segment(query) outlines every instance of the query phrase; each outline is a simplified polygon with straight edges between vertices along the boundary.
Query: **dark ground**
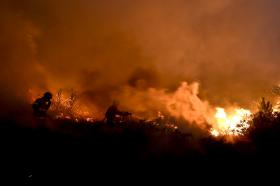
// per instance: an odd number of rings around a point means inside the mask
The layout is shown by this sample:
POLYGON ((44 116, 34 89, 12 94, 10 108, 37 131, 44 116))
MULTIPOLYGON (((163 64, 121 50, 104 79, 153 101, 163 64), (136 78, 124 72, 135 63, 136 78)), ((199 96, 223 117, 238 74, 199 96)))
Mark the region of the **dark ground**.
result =
POLYGON ((105 182, 115 180, 126 180, 130 178, 137 182, 145 180, 152 177, 161 180, 172 178, 177 179, 191 179, 193 175, 213 175, 213 179, 224 175, 230 179, 234 177, 247 177, 252 171, 257 173, 269 171, 272 166, 278 168, 279 158, 280 139, 278 127, 259 134, 248 141, 238 142, 234 144, 226 143, 222 140, 216 140, 212 138, 193 139, 189 136, 178 132, 169 132, 165 130, 134 123, 129 123, 123 126, 111 127, 100 122, 93 125, 86 123, 76 123, 69 121, 38 121, 32 126, 19 124, 13 119, 1 121, 0 137, 1 147, 1 182, 19 185, 50 185, 60 183, 79 183, 78 185, 85 183, 105 182), (268 169, 260 168, 264 166, 268 169))

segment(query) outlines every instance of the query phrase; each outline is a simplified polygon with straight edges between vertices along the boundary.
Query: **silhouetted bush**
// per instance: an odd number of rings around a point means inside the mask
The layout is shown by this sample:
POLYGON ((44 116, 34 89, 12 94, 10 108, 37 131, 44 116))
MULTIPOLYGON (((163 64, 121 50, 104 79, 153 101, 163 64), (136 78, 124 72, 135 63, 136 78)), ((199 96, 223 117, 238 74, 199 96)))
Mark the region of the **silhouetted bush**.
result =
POLYGON ((267 102, 263 97, 259 104, 259 109, 257 113, 255 113, 251 122, 251 127, 249 131, 248 135, 254 145, 255 145, 257 153, 259 153, 263 155, 273 156, 280 153, 279 152, 278 148, 280 144, 280 113, 278 112, 274 112, 273 109, 272 105, 268 100, 267 102))

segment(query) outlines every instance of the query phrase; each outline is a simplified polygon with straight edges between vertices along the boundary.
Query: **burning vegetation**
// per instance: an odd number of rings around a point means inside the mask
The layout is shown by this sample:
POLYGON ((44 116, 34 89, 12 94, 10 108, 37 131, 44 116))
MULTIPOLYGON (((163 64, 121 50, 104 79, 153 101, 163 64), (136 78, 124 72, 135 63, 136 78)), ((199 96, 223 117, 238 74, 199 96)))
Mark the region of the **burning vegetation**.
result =
POLYGON ((221 136, 240 136, 245 135, 246 131, 250 126, 249 122, 252 114, 251 111, 243 109, 236 109, 231 113, 226 113, 224 108, 217 108, 216 111, 217 109, 215 116, 216 122, 215 126, 211 129, 211 134, 216 137, 221 136))
MULTIPOLYGON (((125 103, 130 102, 134 102, 137 97, 137 105, 133 105, 127 108, 133 112, 132 118, 130 115, 124 116, 118 115, 118 124, 134 122, 161 128, 173 131, 179 131, 185 133, 192 133, 191 129, 186 129, 190 126, 194 126, 203 132, 202 133, 207 134, 217 139, 222 138, 229 142, 233 142, 239 139, 247 136, 254 124, 253 120, 257 116, 251 111, 246 109, 235 107, 225 108, 212 106, 206 101, 201 100, 199 97, 198 83, 190 84, 183 82, 179 88, 172 93, 162 90, 158 90, 153 88, 148 90, 147 92, 132 92, 136 90, 130 89, 126 90, 125 96, 135 93, 136 97, 132 96, 126 99, 125 103), (140 103, 142 97, 157 105, 145 105, 145 102, 140 103), (163 110, 158 110, 155 112, 151 112, 156 109, 160 108, 163 110), (142 103, 143 105, 139 107, 142 103)), ((86 122, 94 125, 96 122, 104 120, 104 109, 96 107, 92 110, 79 100, 79 94, 72 89, 66 90, 59 89, 55 95, 53 101, 50 111, 50 115, 53 119, 73 121, 77 123, 86 122)), ((277 109, 279 106, 277 102, 274 107, 270 102, 266 102, 263 97, 259 104, 259 113, 263 113, 268 117, 275 117, 279 115, 277 109)), ((30 88, 29 95, 33 101, 34 99, 34 93, 30 88)))
MULTIPOLYGON (((49 116, 53 118, 54 119, 65 119, 72 120, 77 122, 81 121, 92 122, 96 121, 97 117, 101 115, 95 111, 94 108, 89 108, 85 105, 80 102, 78 93, 74 90, 73 89, 65 90, 59 89, 55 95, 52 101, 52 105, 50 108, 49 112, 49 116)), ((36 100, 35 96, 40 94, 34 92, 32 89, 29 89, 29 93, 30 99, 29 99, 32 103, 36 100)))
MULTIPOLYGON (((18 127, 14 128, 10 118, 8 125, 1 125, 2 138, 13 139, 19 138, 18 142, 13 142, 13 154, 19 154, 23 147, 26 152, 21 156, 16 158, 24 163, 24 172, 18 164, 14 169, 18 169, 28 176, 33 174, 37 177, 35 181, 39 182, 52 179, 54 175, 58 175, 63 180, 69 180, 73 178, 84 179, 85 172, 90 173, 89 178, 93 176, 92 169, 83 170, 84 166, 93 167, 100 172, 100 168, 117 167, 117 169, 127 163, 131 166, 128 170, 138 169, 139 164, 149 167, 154 161, 157 168, 161 169, 160 165, 165 167, 164 171, 170 171, 166 166, 170 163, 176 162, 192 171, 196 167, 207 167, 213 170, 213 166, 223 165, 227 168, 235 166, 239 168, 243 165, 263 161, 275 161, 279 159, 279 153, 275 147, 279 146, 280 140, 280 113, 274 110, 272 104, 264 99, 260 100, 258 111, 253 113, 248 110, 231 108, 226 109, 217 107, 208 119, 210 120, 212 115, 213 122, 203 126, 202 123, 189 122, 183 117, 173 116, 169 113, 158 111, 155 116, 147 119, 134 116, 134 112, 131 118, 121 118, 115 126, 110 126, 100 119, 88 122, 87 118, 95 118, 95 113, 89 114, 79 114, 83 109, 78 112, 73 108, 85 108, 79 107, 79 94, 67 94, 60 90, 54 97, 52 107, 50 111, 50 118, 37 121, 38 126, 44 124, 37 130, 18 127), (194 128, 199 129, 199 137, 196 136, 194 128), (51 176, 41 170, 51 170, 51 176), (50 122, 56 126, 48 129, 50 122), (73 99, 73 95, 77 95, 77 99, 73 99), (45 158, 52 161, 48 163, 45 158), (69 174, 73 175, 69 179, 69 174), (189 126, 188 130, 184 127, 189 126)), ((10 151, 5 149, 4 153, 10 151)), ((28 177, 27 180, 34 181, 28 177)), ((180 103, 185 102, 181 99, 180 103)))
MULTIPOLYGON (((110 146, 111 152, 118 154, 121 150, 132 149, 132 158, 145 159, 151 153, 150 159, 166 156, 204 157, 204 152, 210 160, 219 160, 224 152, 230 157, 241 152, 245 156, 269 151, 274 152, 272 148, 267 150, 268 146, 276 147, 280 145, 280 106, 279 65, 280 1, 248 0, 244 1, 216 0, 181 0, 163 1, 93 0, 89 1, 69 0, 0 0, 0 7, 0 108, 0 123, 7 123, 7 134, 2 130, 5 142, 14 139, 22 139, 24 142, 15 142, 19 150, 15 154, 22 154, 21 146, 25 147, 31 144, 30 149, 57 145, 58 149, 65 145, 71 149, 76 143, 80 145, 89 144, 85 149, 95 147, 97 152, 106 152, 101 155, 91 154, 97 159, 108 153, 104 148, 110 146), (48 101, 37 115, 44 115, 47 109, 47 115, 44 119, 32 116, 31 103, 34 110, 40 110, 38 105, 48 101), (114 116, 111 122, 107 112, 109 106, 115 101, 119 102, 120 110, 113 107, 114 116), (51 106, 49 98, 36 100, 48 89, 52 94, 51 106), (267 99, 261 100, 257 109, 256 100, 263 96, 267 99), (18 128, 23 128, 20 134, 16 132, 18 128), (43 143, 53 139, 53 143, 43 143), (28 130, 24 127, 30 123, 28 130), (41 144, 34 144, 38 140, 41 144)), ((3 152, 10 152, 6 148, 3 152)))

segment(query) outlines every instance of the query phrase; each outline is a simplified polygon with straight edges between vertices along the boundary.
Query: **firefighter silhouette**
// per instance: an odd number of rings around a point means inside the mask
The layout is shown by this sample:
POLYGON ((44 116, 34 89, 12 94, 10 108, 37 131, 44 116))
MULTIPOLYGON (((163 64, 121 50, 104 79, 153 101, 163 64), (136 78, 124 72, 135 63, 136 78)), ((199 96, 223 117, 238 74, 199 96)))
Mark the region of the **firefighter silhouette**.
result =
POLYGON ((108 108, 105 114, 106 120, 107 120, 107 124, 111 125, 115 125, 113 124, 117 123, 116 120, 117 116, 127 116, 132 114, 128 112, 126 112, 120 111, 118 108, 118 104, 115 100, 112 105, 108 108))
POLYGON ((52 94, 49 92, 45 92, 43 96, 43 97, 36 99, 34 103, 33 102, 32 106, 34 113, 34 115, 37 117, 43 117, 43 118, 47 116, 47 112, 51 105, 52 94))

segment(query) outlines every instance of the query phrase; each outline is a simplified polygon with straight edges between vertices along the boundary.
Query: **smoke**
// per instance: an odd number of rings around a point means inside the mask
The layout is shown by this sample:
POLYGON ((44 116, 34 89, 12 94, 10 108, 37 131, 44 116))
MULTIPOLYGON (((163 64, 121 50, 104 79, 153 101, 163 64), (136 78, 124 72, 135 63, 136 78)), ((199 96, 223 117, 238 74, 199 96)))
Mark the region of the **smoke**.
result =
POLYGON ((105 1, 73 0, 40 0, 3 0, 0 4, 0 49, 1 71, 0 80, 2 105, 14 105, 24 98, 29 89, 56 91, 61 88, 72 88, 78 91, 81 95, 80 99, 89 104, 95 105, 103 110, 114 100, 118 100, 124 108, 146 116, 152 115, 159 110, 163 110, 175 116, 184 118, 191 122, 203 123, 208 120, 204 113, 209 112, 210 105, 220 105, 237 104, 242 106, 251 107, 253 101, 264 95, 269 97, 272 86, 279 83, 278 61, 279 39, 280 28, 278 22, 280 2, 273 0, 238 0, 234 1, 226 0, 191 0, 187 1, 181 0, 168 1, 164 0, 148 1, 109 0, 105 1), (199 94, 198 90, 198 82, 201 87, 199 94), (190 82, 180 85, 183 81, 190 82))

